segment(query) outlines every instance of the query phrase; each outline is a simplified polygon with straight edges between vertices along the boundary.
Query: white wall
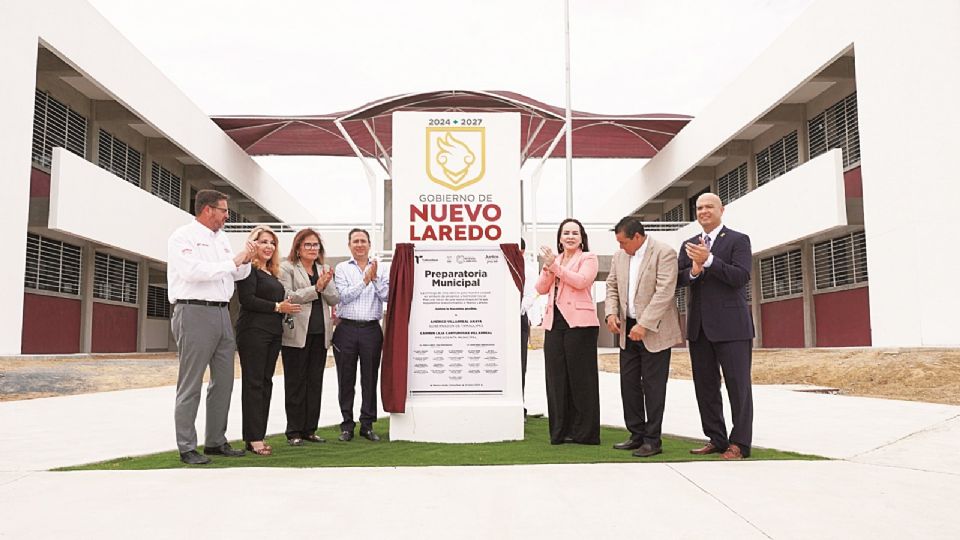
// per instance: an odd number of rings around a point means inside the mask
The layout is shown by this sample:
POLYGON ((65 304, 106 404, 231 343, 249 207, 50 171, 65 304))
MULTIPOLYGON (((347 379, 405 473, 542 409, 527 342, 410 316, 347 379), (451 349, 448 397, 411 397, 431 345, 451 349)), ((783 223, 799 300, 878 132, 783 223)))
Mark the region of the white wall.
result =
MULTIPOLYGON (((730 228, 750 235, 752 252, 758 253, 828 231, 847 224, 843 176, 842 153, 838 148, 809 161, 753 191, 749 195, 726 205, 722 222, 730 228)), ((698 222, 693 222, 672 234, 672 245, 676 250, 684 240, 703 232, 698 222)))
MULTIPOLYGON (((3 128, 0 132, 0 184, 3 190, 0 206, 8 237, 25 239, 8 245, 7 262, 0 270, 0 354, 20 354, 23 310, 23 277, 26 252, 34 90, 37 78, 37 47, 42 44, 62 57, 76 70, 143 119, 153 128, 181 147, 188 155, 237 187, 242 192, 283 221, 312 221, 316 218, 262 169, 93 8, 83 1, 37 0, 4 2, 0 16, 0 118, 3 128)), ((82 224, 73 215, 76 207, 64 197, 67 215, 58 211, 58 220, 72 218, 70 222, 59 221, 59 226, 85 231, 101 239, 117 238, 124 250, 130 245, 129 230, 122 234, 105 230, 105 224, 82 224)), ((106 220, 112 227, 116 208, 108 213, 86 212, 86 221, 106 220)), ((126 224, 135 223, 142 227, 143 220, 142 216, 126 224)), ((154 249, 148 257, 157 258, 159 253, 154 249)), ((61 181, 71 180, 61 174, 61 181)), ((102 209, 102 201, 95 208, 102 209)))
POLYGON ((21 350, 24 280, 29 197, 34 90, 37 57, 34 6, 22 1, 11 5, 4 3, 0 20, 0 71, 2 78, 0 85, 0 187, 0 214, 3 218, 5 235, 8 239, 5 252, 6 264, 0 265, 0 354, 19 354, 21 350), (14 81, 29 81, 29 84, 15 84, 14 81))
POLYGON ((164 319, 154 319, 148 318, 145 321, 141 330, 143 337, 144 346, 146 350, 170 350, 171 330, 170 320, 164 319))
POLYGON ((857 26, 856 42, 858 95, 866 234, 869 270, 871 322, 874 346, 901 345, 960 346, 956 307, 960 302, 960 289, 948 278, 960 264, 960 251, 952 248, 957 229, 955 217, 960 188, 952 162, 960 145, 960 108, 957 104, 960 86, 960 3, 955 0, 929 0, 922 2, 893 4, 890 9, 863 9, 870 16, 857 26))
MULTIPOLYGON (((872 340, 874 346, 960 346, 960 331, 956 331, 954 306, 960 305, 960 287, 950 286, 943 276, 960 265, 960 251, 944 246, 944 240, 954 236, 953 207, 960 198, 960 183, 950 173, 952 156, 960 146, 960 108, 956 104, 960 85, 960 3, 955 0, 932 0, 912 3, 859 0, 821 0, 813 5, 742 74, 684 129, 666 148, 634 175, 634 181, 610 199, 610 208, 625 204, 636 208, 655 196, 759 118, 852 46, 855 53, 863 181, 864 211, 870 279, 870 309, 872 340)), ((773 241, 789 241, 781 213, 772 213, 751 201, 768 199, 763 187, 730 205, 727 222, 732 225, 749 211, 773 221, 751 220, 765 225, 760 231, 747 231, 765 246, 773 241), (768 241, 762 239, 769 231, 774 234, 768 241)), ((808 210, 808 219, 837 218, 836 197, 828 197, 808 210)), ((789 234, 805 234, 802 229, 789 234)))
POLYGON ((89 4, 83 1, 64 2, 53 0, 37 0, 36 32, 46 45, 61 55, 76 69, 166 137, 177 144, 196 160, 233 184, 242 192, 280 219, 287 221, 312 220, 313 215, 268 175, 183 93, 89 4))
POLYGON ((194 219, 190 214, 127 182, 91 163, 61 148, 56 148, 53 153, 50 198, 49 228, 133 253, 142 255, 155 261, 166 262, 168 238, 176 228, 194 219))

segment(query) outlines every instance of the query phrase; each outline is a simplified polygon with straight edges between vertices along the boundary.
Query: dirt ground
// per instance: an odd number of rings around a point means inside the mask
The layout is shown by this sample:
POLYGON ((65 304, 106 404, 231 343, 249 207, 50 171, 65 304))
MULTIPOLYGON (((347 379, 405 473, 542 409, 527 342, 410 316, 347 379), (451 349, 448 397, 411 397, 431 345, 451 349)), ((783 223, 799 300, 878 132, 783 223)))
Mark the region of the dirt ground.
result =
MULTIPOLYGON (((753 354, 752 381, 756 384, 789 384, 806 385, 832 389, 831 393, 859 396, 960 405, 960 349, 879 349, 849 348, 845 349, 756 349, 753 354)), ((690 380, 691 374, 689 355, 685 349, 676 349, 672 352, 670 377, 690 380)), ((601 371, 619 373, 619 358, 617 354, 602 354, 599 359, 601 371)), ((542 332, 535 329, 531 334, 531 348, 542 348, 542 332)))
MULTIPOLYGON (((753 383, 758 384, 793 384, 823 387, 841 394, 960 405, 960 349, 760 349, 753 352, 753 383)), ((169 385, 176 384, 178 363, 174 353, 155 354, 0 358, 0 401, 5 401, 169 385)), ((690 379, 690 362, 686 350, 675 348, 671 361, 671 377, 690 379)), ((600 358, 600 369, 615 373, 619 371, 618 354, 602 354, 600 358)), ((531 334, 531 348, 542 348, 542 331, 534 329, 531 334)), ((333 367, 332 355, 328 357, 327 366, 333 367)), ((282 374, 282 365, 278 360, 277 373, 282 374)), ((239 361, 234 372, 240 376, 239 361)))
MULTIPOLYGON (((832 389, 838 394, 960 405, 960 350, 954 349, 757 349, 753 355, 752 379, 754 384, 789 384, 808 385, 832 389)), ((686 350, 674 350, 671 359, 670 377, 690 380, 691 374, 689 355, 686 350)), ((601 370, 619 373, 618 354, 605 354, 600 357, 601 370)))
MULTIPOLYGON (((104 355, 83 355, 64 357, 32 357, 0 358, 0 401, 6 401, 119 390, 175 385, 177 380, 178 361, 175 353, 153 353, 147 354, 104 355)), ((235 376, 240 377, 239 358, 235 358, 235 376)), ((278 359, 276 374, 283 374, 282 363, 278 359)), ((333 366, 333 359, 331 354, 327 360, 327 367, 333 366)))

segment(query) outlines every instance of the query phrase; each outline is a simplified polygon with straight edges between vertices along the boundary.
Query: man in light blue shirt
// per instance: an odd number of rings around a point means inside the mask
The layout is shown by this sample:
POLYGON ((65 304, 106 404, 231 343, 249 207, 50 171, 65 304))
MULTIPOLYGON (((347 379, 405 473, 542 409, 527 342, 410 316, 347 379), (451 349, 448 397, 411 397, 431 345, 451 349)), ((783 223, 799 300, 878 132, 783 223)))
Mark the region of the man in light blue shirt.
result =
POLYGON ((357 367, 359 358, 361 389, 360 435, 372 441, 379 441, 380 437, 371 428, 377 417, 377 400, 376 391, 383 341, 383 333, 379 322, 383 314, 383 306, 388 296, 389 278, 380 272, 377 261, 369 258, 370 244, 369 233, 362 229, 352 229, 347 237, 352 258, 337 265, 335 271, 335 284, 341 300, 337 307, 338 322, 332 338, 339 388, 338 395, 342 416, 340 440, 346 442, 353 439, 356 423, 353 416, 357 367))

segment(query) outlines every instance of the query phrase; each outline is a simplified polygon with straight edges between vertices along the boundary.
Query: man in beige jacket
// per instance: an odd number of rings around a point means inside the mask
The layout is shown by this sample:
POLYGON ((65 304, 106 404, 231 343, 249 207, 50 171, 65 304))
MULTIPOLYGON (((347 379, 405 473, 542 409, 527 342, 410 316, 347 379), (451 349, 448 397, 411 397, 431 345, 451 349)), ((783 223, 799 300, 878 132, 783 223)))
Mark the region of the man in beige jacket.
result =
POLYGON ((630 431, 630 439, 614 445, 615 449, 634 450, 633 456, 648 457, 661 453, 661 431, 672 346, 681 342, 682 338, 675 298, 678 267, 676 253, 672 248, 645 235, 642 222, 637 218, 627 216, 619 221, 613 230, 621 249, 614 254, 606 283, 605 322, 612 333, 619 334, 621 391, 626 428, 630 431))

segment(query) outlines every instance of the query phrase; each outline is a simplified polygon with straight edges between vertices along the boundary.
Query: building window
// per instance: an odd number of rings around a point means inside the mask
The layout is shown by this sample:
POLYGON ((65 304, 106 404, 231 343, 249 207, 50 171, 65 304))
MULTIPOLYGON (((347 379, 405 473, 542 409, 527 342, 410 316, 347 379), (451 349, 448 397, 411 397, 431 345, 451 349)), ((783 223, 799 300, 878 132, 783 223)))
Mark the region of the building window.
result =
POLYGON ((141 187, 141 169, 142 157, 141 153, 105 130, 100 129, 98 140, 98 165, 124 180, 138 187, 141 187))
POLYGON ((762 300, 768 300, 803 293, 802 257, 800 249, 760 259, 761 291, 762 300))
POLYGON ((117 257, 106 253, 98 252, 95 255, 94 282, 94 297, 101 299, 133 304, 137 304, 139 268, 137 262, 117 257))
POLYGON ((757 168, 757 186, 761 186, 798 166, 799 162, 797 131, 794 131, 759 152, 755 156, 757 168))
POLYGON ((717 181, 718 188, 717 193, 724 205, 728 204, 741 197, 747 194, 749 190, 747 175, 747 164, 746 162, 721 177, 717 181))
POLYGON ((86 157, 86 143, 87 119, 51 96, 46 92, 36 89, 35 94, 35 102, 32 149, 32 158, 34 163, 46 168, 50 168, 52 161, 52 150, 56 147, 63 147, 82 158, 86 157))
POLYGON ((81 247, 51 239, 34 234, 27 234, 27 248, 24 288, 76 295, 80 295, 81 257, 81 247))
POLYGON ((181 178, 175 175, 169 170, 153 161, 151 171, 151 193, 172 205, 178 208, 180 207, 181 191, 181 178))
POLYGON ((808 129, 811 159, 826 152, 831 149, 840 148, 843 152, 843 166, 847 167, 860 162, 860 149, 856 92, 850 95, 829 107, 824 111, 808 121, 808 129))
POLYGON ((248 223, 250 222, 247 218, 243 217, 240 213, 232 209, 228 209, 228 216, 227 223, 248 223))
POLYGON ((698 197, 706 193, 710 192, 709 186, 708 188, 705 188, 688 199, 689 213, 691 217, 691 221, 695 220, 697 215, 696 206, 698 197))
POLYGON ((679 204, 670 210, 664 213, 662 217, 659 221, 668 222, 683 222, 683 208, 682 204, 679 204))
POLYGON ((866 244, 864 231, 860 231, 815 244, 814 251, 816 289, 821 290, 867 282, 868 278, 866 244))
POLYGON ((158 286, 148 285, 147 310, 147 316, 150 317, 168 319, 170 318, 171 305, 169 303, 167 288, 158 286))
POLYGON ((680 314, 685 314, 687 311, 687 287, 677 286, 675 293, 675 298, 677 307, 680 314))

